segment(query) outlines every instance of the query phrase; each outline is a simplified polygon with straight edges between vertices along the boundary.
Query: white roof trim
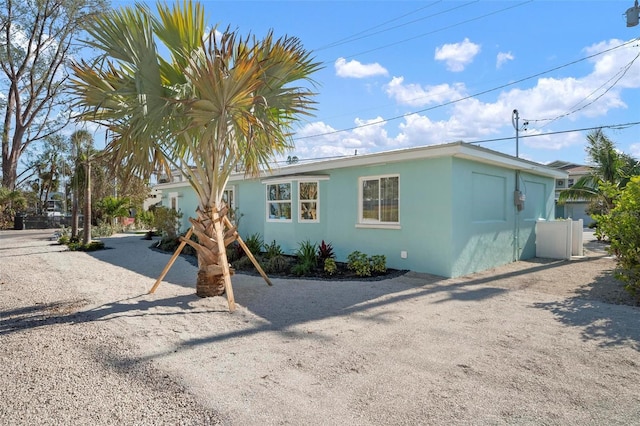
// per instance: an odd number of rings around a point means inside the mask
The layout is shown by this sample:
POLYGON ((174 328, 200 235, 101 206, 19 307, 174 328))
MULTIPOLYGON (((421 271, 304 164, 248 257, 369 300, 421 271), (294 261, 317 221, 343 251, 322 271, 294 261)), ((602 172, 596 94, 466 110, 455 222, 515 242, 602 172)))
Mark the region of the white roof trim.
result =
MULTIPOLYGON (((287 165, 269 172, 265 172, 261 175, 262 179, 274 178, 337 169, 375 165, 413 160, 443 157, 447 156, 466 159, 516 170, 525 171, 539 175, 556 178, 565 178, 569 175, 566 172, 524 159, 515 157, 485 148, 462 142, 454 142, 454 143, 426 146, 389 151, 370 154, 358 155, 335 159, 324 160, 302 164, 287 165)), ((241 172, 231 177, 232 181, 244 180, 244 176, 241 172)))
POLYGON ((305 175, 297 174, 295 175, 290 175, 266 178, 261 180, 261 183, 266 184, 280 183, 294 181, 312 181, 329 180, 331 176, 327 175, 305 175))

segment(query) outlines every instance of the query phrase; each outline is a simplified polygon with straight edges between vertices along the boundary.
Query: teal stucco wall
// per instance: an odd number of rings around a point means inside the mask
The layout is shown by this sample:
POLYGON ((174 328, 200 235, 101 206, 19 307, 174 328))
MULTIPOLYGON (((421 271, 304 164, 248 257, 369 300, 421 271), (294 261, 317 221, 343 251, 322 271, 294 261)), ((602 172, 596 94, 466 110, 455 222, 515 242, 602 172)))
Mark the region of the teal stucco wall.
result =
MULTIPOLYGON (((324 240, 332 244, 338 261, 345 261, 348 254, 356 250, 372 255, 385 255, 388 267, 451 277, 463 275, 535 256, 535 223, 538 218, 554 219, 554 178, 520 172, 520 188, 526 197, 524 210, 518 212, 514 205, 513 197, 516 181, 516 171, 507 168, 449 156, 354 167, 328 169, 314 172, 314 176, 323 176, 319 183, 319 221, 314 223, 298 222, 298 176, 278 177, 279 181, 290 180, 292 184, 292 221, 276 222, 267 220, 266 203, 266 181, 237 179, 229 183, 235 192, 236 208, 240 214, 239 231, 243 238, 259 232, 266 243, 276 241, 286 253, 293 254, 300 243, 307 240, 317 244, 324 240), (359 225, 359 178, 383 175, 399 175, 399 227, 372 227, 359 225)), ((189 227, 187 217, 195 211, 197 201, 189 186, 179 189, 163 189, 163 205, 168 192, 181 192, 180 208, 183 213, 183 231, 189 227)))

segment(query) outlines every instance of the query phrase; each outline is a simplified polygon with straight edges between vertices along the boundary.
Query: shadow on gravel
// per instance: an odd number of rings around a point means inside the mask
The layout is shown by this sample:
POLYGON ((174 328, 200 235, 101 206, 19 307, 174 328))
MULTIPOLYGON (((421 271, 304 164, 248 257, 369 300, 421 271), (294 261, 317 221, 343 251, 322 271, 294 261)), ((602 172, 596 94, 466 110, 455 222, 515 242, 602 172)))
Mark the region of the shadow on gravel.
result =
POLYGON ((595 280, 577 291, 575 296, 555 302, 543 303, 534 303, 535 307, 546 310, 552 313, 558 321, 568 326, 582 328, 581 334, 584 341, 593 340, 597 341, 600 347, 611 347, 630 344, 633 348, 640 351, 640 308, 628 305, 634 303, 625 292, 622 283, 614 279, 612 270, 599 274, 595 280))
POLYGON ((105 304, 92 309, 83 310, 90 302, 84 299, 62 301, 19 308, 11 310, 1 311, 0 324, 0 336, 24 330, 60 324, 73 324, 97 321, 107 321, 114 318, 144 316, 148 315, 159 316, 169 316, 203 314, 229 311, 209 309, 205 310, 200 309, 196 311, 188 304, 198 299, 196 295, 184 295, 164 299, 144 300, 138 296, 105 304), (156 312, 157 308, 172 308, 166 312, 156 312), (176 308, 181 308, 177 312, 176 308))

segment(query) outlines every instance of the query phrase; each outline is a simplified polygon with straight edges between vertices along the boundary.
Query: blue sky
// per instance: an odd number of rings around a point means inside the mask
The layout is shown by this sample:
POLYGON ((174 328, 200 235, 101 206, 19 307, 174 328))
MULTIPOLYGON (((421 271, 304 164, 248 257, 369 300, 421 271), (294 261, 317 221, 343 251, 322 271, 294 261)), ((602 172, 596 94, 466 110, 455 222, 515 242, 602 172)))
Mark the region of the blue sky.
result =
MULTIPOLYGON (((291 153, 302 160, 342 155, 360 154, 457 141, 477 142, 482 146, 512 155, 516 152, 513 110, 518 110, 520 128, 519 155, 544 164, 557 159, 585 164, 586 130, 574 130, 602 126, 620 150, 640 159, 640 124, 626 125, 640 122, 640 26, 628 28, 623 13, 633 5, 633 0, 581 1, 204 1, 208 21, 222 30, 229 26, 242 34, 251 33, 261 38, 272 28, 276 36, 296 36, 325 67, 313 76, 318 84, 316 117, 304 118, 294 138, 296 148, 291 153)), ((117 0, 111 4, 115 7, 130 3, 117 0)))

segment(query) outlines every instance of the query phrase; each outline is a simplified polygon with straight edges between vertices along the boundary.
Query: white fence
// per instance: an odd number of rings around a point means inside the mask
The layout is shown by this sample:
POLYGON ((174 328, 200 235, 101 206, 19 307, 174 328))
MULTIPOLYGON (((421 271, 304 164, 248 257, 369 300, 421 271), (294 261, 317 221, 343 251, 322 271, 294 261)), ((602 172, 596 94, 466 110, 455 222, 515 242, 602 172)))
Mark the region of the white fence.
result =
POLYGON ((556 259, 571 259, 572 256, 584 256, 583 241, 583 221, 581 219, 576 221, 568 220, 547 221, 541 220, 537 221, 536 226, 536 257, 556 259))

